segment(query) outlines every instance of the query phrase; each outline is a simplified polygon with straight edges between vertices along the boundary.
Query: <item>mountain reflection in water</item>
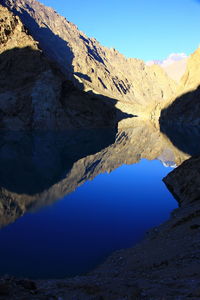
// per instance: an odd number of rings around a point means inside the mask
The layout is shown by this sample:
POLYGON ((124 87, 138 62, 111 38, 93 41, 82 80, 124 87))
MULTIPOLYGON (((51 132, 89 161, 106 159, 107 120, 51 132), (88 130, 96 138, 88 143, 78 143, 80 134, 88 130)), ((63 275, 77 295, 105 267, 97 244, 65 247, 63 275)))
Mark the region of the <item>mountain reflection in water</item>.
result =
MULTIPOLYGON (((164 220, 172 209, 176 207, 176 203, 160 180, 171 170, 165 168, 158 162, 152 162, 151 167, 148 162, 141 159, 153 160, 158 159, 166 166, 177 166, 190 157, 190 151, 183 152, 174 146, 169 139, 150 123, 136 121, 134 127, 118 131, 114 129, 82 130, 59 132, 36 132, 32 133, 14 132, 1 133, 0 146, 0 161, 1 165, 0 176, 1 193, 0 198, 0 240, 1 244, 0 255, 6 258, 1 266, 1 274, 8 273, 15 275, 46 277, 59 277, 81 273, 90 269, 112 251, 121 247, 128 247, 141 238, 146 230, 164 220), (140 205, 141 210, 146 211, 141 205, 147 205, 142 199, 139 205, 137 200, 143 193, 142 188, 146 185, 148 189, 143 197, 148 198, 155 212, 157 206, 161 205, 157 212, 157 217, 144 214, 138 222, 127 224, 127 220, 137 218, 135 213, 140 205), (29 255, 33 262, 30 266, 27 259, 17 242, 21 242, 21 248, 26 249, 27 240, 33 235, 33 244, 35 234, 41 243, 38 251, 34 250, 29 255), (62 232, 63 250, 61 250, 55 232, 51 239, 54 246, 39 235, 42 226, 62 232), (115 242, 116 226, 121 226, 118 230, 122 232, 125 240, 115 242), (71 259, 67 250, 76 253, 77 247, 81 248, 77 257, 71 259), (109 175, 101 175, 92 182, 85 185, 80 189, 76 189, 101 174, 108 173, 120 168, 109 175), (79 240, 73 249, 69 246, 75 238, 74 236, 79 236, 79 240), (34 262, 39 257, 42 262, 40 268, 35 269, 34 262), (64 199, 51 207, 41 210, 42 207, 48 206, 63 198, 64 199), (104 246, 104 234, 110 231, 110 235, 104 246), (49 213, 55 216, 54 222, 48 217, 49 213), (86 243, 87 237, 90 242, 87 248, 82 244, 86 243), (71 262, 63 260, 68 254, 71 262), (99 240, 94 246, 94 236, 99 240), (110 213, 109 218, 105 215, 106 210, 110 213), (94 229, 89 228, 95 221, 94 229), (88 237, 85 231, 84 225, 88 230, 88 237), (41 248, 50 253, 42 253, 41 248), (134 191, 130 188, 136 183, 134 191), (78 224, 84 228, 82 233, 78 224), (142 218, 149 218, 149 223, 142 218), (71 201, 74 197, 74 208, 71 201), (163 209, 163 215, 158 211, 163 209), (109 239, 109 246, 105 246, 109 239), (59 248, 63 256, 58 253, 59 248), (131 165, 128 168, 122 165, 131 165), (125 228, 125 222, 129 229, 125 228), (17 241, 16 236, 21 237, 17 241), (76 190, 74 194, 68 195, 76 190), (123 233, 123 228, 127 233, 123 233), (46 243, 46 247, 42 243, 46 243)), ((49 237, 47 231, 44 237, 49 237)))

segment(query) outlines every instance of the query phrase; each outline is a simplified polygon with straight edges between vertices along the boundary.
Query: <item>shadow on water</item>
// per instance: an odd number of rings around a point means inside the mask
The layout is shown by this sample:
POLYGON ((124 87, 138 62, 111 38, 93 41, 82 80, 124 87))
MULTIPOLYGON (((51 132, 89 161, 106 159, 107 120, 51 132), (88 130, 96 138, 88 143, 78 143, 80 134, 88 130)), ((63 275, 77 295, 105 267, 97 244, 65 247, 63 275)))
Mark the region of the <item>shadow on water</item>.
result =
POLYGON ((103 129, 95 130, 76 130, 64 132, 9 132, 0 134, 0 194, 0 235, 1 245, 0 254, 4 259, 0 271, 2 275, 6 273, 17 276, 26 276, 38 278, 58 278, 80 274, 92 269, 115 250, 131 246, 142 238, 145 231, 167 217, 169 212, 174 205, 161 182, 161 178, 168 171, 157 161, 153 161, 153 167, 149 167, 151 163, 144 160, 138 163, 143 158, 156 159, 159 153, 163 153, 164 149, 169 147, 154 127, 150 128, 145 123, 123 131, 103 129), (87 181, 95 178, 99 174, 103 175, 92 182, 88 182, 74 193, 75 189, 87 181), (129 164, 109 174, 103 174, 111 171, 124 164, 129 164), (61 199, 53 206, 43 209, 37 210, 57 201, 61 199), (154 153, 155 142, 159 148, 154 153), (166 203, 159 200, 168 197, 166 203))
POLYGON ((98 164, 101 169, 101 158, 95 159, 95 153, 99 158, 98 154, 115 142, 117 129, 108 129, 73 130, 53 132, 54 131, 26 132, 0 132, 0 139, 0 228, 4 227, 14 222, 25 213, 29 211, 35 211, 51 204, 68 194, 72 193, 75 189, 93 176, 94 171, 98 164))
POLYGON ((0 186, 14 193, 32 195, 41 193, 60 181, 68 174, 75 162, 89 155, 92 155, 111 145, 115 141, 116 129, 95 129, 93 130, 76 130, 56 132, 34 132, 30 133, 20 132, 12 132, 0 133, 0 163, 1 167, 0 172, 0 186))
POLYGON ((182 125, 170 124, 162 124, 160 127, 162 133, 163 133, 168 137, 175 147, 176 147, 180 150, 192 156, 196 156, 200 155, 200 127, 182 125))

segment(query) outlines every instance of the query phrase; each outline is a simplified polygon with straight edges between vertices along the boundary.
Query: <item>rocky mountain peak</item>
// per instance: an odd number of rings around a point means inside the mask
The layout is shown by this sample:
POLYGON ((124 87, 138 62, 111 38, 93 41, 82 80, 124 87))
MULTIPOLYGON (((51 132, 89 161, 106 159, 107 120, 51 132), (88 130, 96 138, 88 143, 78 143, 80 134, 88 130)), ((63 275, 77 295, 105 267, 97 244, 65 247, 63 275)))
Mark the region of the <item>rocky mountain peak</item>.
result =
POLYGON ((141 112, 147 109, 151 110, 157 103, 164 101, 173 95, 176 88, 176 83, 171 79, 167 75, 160 67, 156 68, 146 65, 143 61, 136 59, 128 59, 114 49, 110 49, 103 46, 95 39, 88 37, 73 24, 58 14, 51 8, 45 6, 35 0, 1 0, 2 4, 6 6, 17 15, 19 16, 31 34, 39 43, 41 48, 47 56, 58 64, 67 78, 71 80, 78 87, 86 91, 92 91, 97 94, 113 98, 117 100, 135 105, 136 112, 141 112), (160 75, 163 80, 158 80, 160 75))
POLYGON ((2 53, 7 50, 12 48, 17 47, 21 48, 29 46, 33 49, 38 50, 38 44, 28 33, 24 26, 21 22, 19 17, 17 16, 13 16, 6 7, 0 6, 1 25, 0 28, 0 41, 1 45, 0 49, 0 53, 2 53))
POLYGON ((36 129, 63 129, 85 127, 96 127, 115 126, 119 121, 133 116, 130 114, 126 114, 115 107, 116 100, 106 98, 101 100, 93 93, 86 93, 76 88, 71 82, 66 80, 66 77, 60 70, 57 63, 48 59, 36 41, 21 21, 20 17, 13 13, 7 8, 0 5, 0 129, 13 130, 36 129))

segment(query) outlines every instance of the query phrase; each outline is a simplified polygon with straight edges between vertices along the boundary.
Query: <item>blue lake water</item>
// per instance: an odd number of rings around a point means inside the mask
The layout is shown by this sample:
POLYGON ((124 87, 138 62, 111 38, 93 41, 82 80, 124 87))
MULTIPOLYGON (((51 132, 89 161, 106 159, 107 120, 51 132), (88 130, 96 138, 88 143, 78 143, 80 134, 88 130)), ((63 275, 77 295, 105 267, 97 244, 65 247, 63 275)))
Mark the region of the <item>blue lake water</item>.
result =
MULTIPOLYGON (((39 144, 40 159, 34 160, 38 154, 35 147, 25 151, 26 147, 22 145, 26 155, 22 160, 23 169, 19 169, 19 158, 16 153, 22 157, 22 148, 18 148, 11 156, 10 151, 14 146, 13 141, 6 151, 1 150, 3 160, 8 166, 8 161, 13 161, 9 172, 2 173, 0 177, 3 184, 3 193, 12 204, 4 213, 9 215, 9 221, 6 215, 0 217, 5 220, 0 232, 0 275, 9 274, 17 276, 25 276, 35 278, 61 278, 85 273, 91 270, 100 263, 115 250, 132 246, 141 240, 144 236, 146 231, 168 219, 172 210, 179 205, 167 189, 161 179, 173 169, 170 167, 166 168, 159 159, 149 160, 144 158, 138 159, 137 163, 126 165, 125 163, 107 170, 105 166, 96 173, 94 172, 100 164, 105 165, 107 161, 99 158, 108 153, 109 145, 104 144, 99 148, 88 154, 95 162, 89 164, 86 159, 87 151, 82 155, 74 158, 72 162, 62 160, 62 165, 58 159, 62 156, 60 152, 56 160, 55 153, 56 143, 54 143, 54 156, 41 154, 43 145, 39 144), (45 157, 50 161, 53 156, 56 166, 60 164, 61 174, 63 176, 52 177, 50 170, 54 170, 52 166, 45 169, 45 157), (20 201, 26 204, 26 197, 34 200, 29 201, 25 210, 21 214, 20 201), (33 158, 36 166, 38 161, 44 173, 36 172, 33 168, 33 158), (44 174, 50 175, 48 185, 44 179, 44 174), (79 175, 82 169, 78 165, 86 167, 83 175, 79 175), (78 174, 82 180, 76 179, 73 174, 78 174), (93 154, 104 153, 96 158, 93 154), (26 183, 23 190, 21 180, 26 183), (67 182, 71 182, 66 189, 67 182), (6 182, 5 175, 9 178, 6 182), (35 186, 32 190, 28 187, 35 186), (68 178, 65 182, 66 173, 68 178)), ((2 195, 3 206, 7 200, 2 195)), ((70 150, 70 155, 75 155, 75 151, 70 150)), ((111 146, 115 143, 113 139, 111 146)))

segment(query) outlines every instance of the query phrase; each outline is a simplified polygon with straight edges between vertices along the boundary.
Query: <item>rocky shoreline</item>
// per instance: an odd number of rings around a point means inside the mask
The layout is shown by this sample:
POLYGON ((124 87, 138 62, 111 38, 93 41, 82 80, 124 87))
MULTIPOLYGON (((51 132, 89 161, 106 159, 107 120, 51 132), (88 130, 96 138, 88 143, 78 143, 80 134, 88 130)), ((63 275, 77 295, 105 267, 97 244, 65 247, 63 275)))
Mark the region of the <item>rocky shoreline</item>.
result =
POLYGON ((199 174, 200 158, 191 158, 175 169, 164 178, 164 182, 170 189, 178 200, 180 207, 172 212, 170 219, 166 222, 148 232, 144 240, 133 248, 120 250, 114 253, 101 265, 93 271, 86 275, 68 279, 52 280, 38 280, 18 279, 8 276, 0 279, 0 295, 1 299, 69 299, 114 299, 149 299, 147 300, 189 299, 196 300, 200 297, 200 230, 199 187, 200 179, 199 174))

